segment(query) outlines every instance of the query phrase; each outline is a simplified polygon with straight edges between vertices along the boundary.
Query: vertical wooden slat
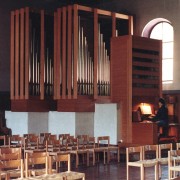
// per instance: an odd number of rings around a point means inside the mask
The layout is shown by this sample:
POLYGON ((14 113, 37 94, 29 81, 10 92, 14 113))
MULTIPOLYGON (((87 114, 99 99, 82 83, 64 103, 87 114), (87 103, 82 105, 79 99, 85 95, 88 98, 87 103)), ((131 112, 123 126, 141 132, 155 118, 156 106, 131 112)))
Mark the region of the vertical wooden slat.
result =
POLYGON ((19 10, 16 10, 15 12, 16 16, 15 29, 15 99, 19 99, 19 10))
POLYGON ((14 87, 15 89, 14 84, 14 59, 15 61, 14 52, 14 46, 15 48, 14 40, 15 36, 14 38, 14 32, 15 28, 14 30, 15 20, 14 22, 15 14, 13 10, 11 13, 11 43, 10 50, 11 54, 9 55, 11 55, 10 68, 10 81, 11 87, 10 85, 11 93, 11 100, 15 99, 14 98, 14 87))
POLYGON ((41 35, 40 34, 41 38, 40 47, 41 45, 40 50, 41 48, 40 57, 40 70, 41 68, 40 77, 40 99, 42 99, 43 101, 44 97, 44 66, 45 62, 43 61, 45 61, 44 48, 44 10, 41 10, 41 26, 40 30, 41 29, 40 31, 41 35))
POLYGON ((115 37, 116 35, 116 19, 114 11, 112 14, 112 37, 115 37))
POLYGON ((61 73, 62 75, 61 71, 62 67, 61 69, 61 62, 60 64, 61 58, 61 35, 60 37, 61 31, 61 10, 62 9, 58 8, 57 13, 57 60, 56 64, 57 62, 56 66, 57 64, 56 68, 57 74, 56 73, 57 78, 56 76, 57 80, 57 99, 60 99, 60 83, 62 83, 62 81, 60 81, 60 77, 62 79, 61 73))
POLYGON ((93 79, 94 87, 94 99, 97 99, 98 94, 96 93, 98 93, 97 84, 97 71, 98 55, 98 18, 97 9, 94 9, 94 81, 93 79))
POLYGON ((68 78, 67 76, 68 80, 67 78, 68 90, 68 99, 71 99, 71 95, 72 81, 72 6, 68 6, 68 37, 67 44, 68 42, 67 54, 68 58, 67 56, 68 64, 67 74, 68 78))
POLYGON ((53 98, 56 99, 57 99, 57 67, 56 69, 57 65, 57 12, 54 12, 54 93, 53 98))
POLYGON ((129 35, 133 35, 133 16, 129 16, 129 35))
POLYGON ((24 99, 24 10, 23 7, 20 11, 20 99, 24 99))
POLYGON ((66 74, 66 7, 64 7, 62 8, 63 12, 63 19, 62 26, 63 24, 62 31, 62 99, 65 99, 66 95, 66 77, 67 79, 66 74))
POLYGON ((29 8, 27 8, 29 7, 25 8, 25 99, 29 99, 29 8))
POLYGON ((73 24, 74 28, 74 34, 73 32, 74 38, 73 36, 74 40, 74 55, 73 53, 74 59, 73 57, 74 61, 74 65, 73 70, 74 68, 73 77, 73 86, 74 84, 73 91, 73 98, 76 99, 77 99, 77 68, 78 52, 78 12, 77 7, 78 9, 77 5, 74 5, 74 20, 73 24))

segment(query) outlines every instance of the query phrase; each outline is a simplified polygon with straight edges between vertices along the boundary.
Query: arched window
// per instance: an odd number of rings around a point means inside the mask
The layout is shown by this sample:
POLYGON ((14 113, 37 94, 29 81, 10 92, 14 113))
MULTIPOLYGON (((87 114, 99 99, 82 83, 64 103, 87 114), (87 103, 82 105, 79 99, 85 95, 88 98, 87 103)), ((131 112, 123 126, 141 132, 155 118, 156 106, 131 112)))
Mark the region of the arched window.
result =
POLYGON ((174 46, 174 34, 173 27, 170 22, 165 19, 161 18, 159 18, 151 21, 147 24, 143 31, 142 36, 146 37, 150 37, 150 38, 162 40, 162 79, 163 83, 172 83, 173 81, 173 62, 174 54, 173 56, 174 46))

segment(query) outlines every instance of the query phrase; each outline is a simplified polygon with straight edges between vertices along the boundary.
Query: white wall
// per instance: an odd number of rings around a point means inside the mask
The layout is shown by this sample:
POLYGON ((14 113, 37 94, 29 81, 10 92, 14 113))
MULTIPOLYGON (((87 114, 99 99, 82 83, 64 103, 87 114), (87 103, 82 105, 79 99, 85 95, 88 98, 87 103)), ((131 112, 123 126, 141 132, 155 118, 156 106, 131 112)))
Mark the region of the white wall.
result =
POLYGON ((117 144, 119 135, 118 132, 119 134, 118 128, 119 130, 118 123, 119 119, 117 119, 118 114, 117 111, 117 104, 95 104, 95 108, 94 125, 94 135, 95 137, 102 136, 110 136, 110 143, 113 144, 117 144))
POLYGON ((28 133, 32 133, 39 134, 42 132, 48 132, 48 114, 50 113, 46 112, 28 112, 28 133))
POLYGON ((94 113, 92 112, 83 112, 81 113, 76 113, 76 135, 80 135, 87 134, 90 136, 94 136, 94 113))
POLYGON ((58 112, 52 111, 50 112, 49 112, 48 131, 52 133, 53 134, 59 134, 70 133, 71 135, 75 135, 75 112, 58 112))
POLYGON ((97 136, 110 136, 110 144, 117 144, 119 135, 119 115, 117 107, 117 104, 109 104, 95 104, 95 112, 85 112, 81 113, 69 112, 57 112, 53 111, 40 113, 41 112, 14 112, 6 111, 5 114, 6 119, 7 127, 12 129, 12 134, 19 134, 21 135, 29 133, 34 133, 38 134, 42 132, 49 132, 53 134, 61 134, 68 133, 75 136, 79 134, 87 134, 91 136, 95 136, 97 140, 97 136))
POLYGON ((28 133, 28 113, 26 112, 16 112, 6 111, 5 114, 6 122, 6 126, 12 130, 12 134, 20 134, 22 136, 24 134, 28 133))

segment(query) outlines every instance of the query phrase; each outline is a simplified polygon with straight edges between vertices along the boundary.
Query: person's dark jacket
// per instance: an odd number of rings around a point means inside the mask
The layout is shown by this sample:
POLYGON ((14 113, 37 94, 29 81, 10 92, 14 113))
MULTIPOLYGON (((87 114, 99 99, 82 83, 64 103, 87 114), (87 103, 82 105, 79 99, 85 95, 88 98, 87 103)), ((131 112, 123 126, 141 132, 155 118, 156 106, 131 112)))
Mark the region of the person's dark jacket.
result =
POLYGON ((168 125, 168 110, 166 106, 164 105, 162 105, 158 110, 157 115, 156 113, 155 120, 158 121, 164 121, 165 125, 168 125))

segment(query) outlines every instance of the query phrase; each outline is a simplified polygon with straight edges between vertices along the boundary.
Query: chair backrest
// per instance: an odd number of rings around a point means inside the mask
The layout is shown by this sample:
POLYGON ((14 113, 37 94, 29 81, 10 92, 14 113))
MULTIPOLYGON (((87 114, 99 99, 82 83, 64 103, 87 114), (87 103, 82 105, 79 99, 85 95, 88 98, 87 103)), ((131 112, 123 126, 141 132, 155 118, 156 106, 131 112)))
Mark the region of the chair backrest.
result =
POLYGON ((71 169, 71 165, 70 154, 66 153, 68 154, 64 154, 58 153, 55 155, 49 155, 49 172, 51 175, 53 167, 53 163, 56 163, 56 172, 58 172, 58 165, 57 164, 61 162, 67 162, 68 164, 68 171, 72 170, 71 169))
POLYGON ((3 155, 6 156, 3 154, 7 154, 7 158, 9 154, 14 154, 15 157, 18 157, 18 159, 22 157, 22 148, 20 147, 3 147, 1 148, 0 149, 0 155, 3 155))
POLYGON ((127 147, 126 150, 126 161, 127 163, 131 161, 130 156, 135 155, 136 155, 137 161, 140 160, 144 159, 143 158, 143 147, 142 146, 138 146, 136 147, 127 147))
POLYGON ((73 136, 69 136, 66 143, 67 143, 66 146, 68 148, 72 147, 70 148, 74 149, 79 149, 79 143, 78 138, 76 138, 73 136))
POLYGON ((88 140, 88 141, 86 145, 86 148, 95 148, 95 137, 90 137, 89 135, 88 140))
POLYGON ((46 152, 34 152, 32 153, 26 153, 25 158, 25 173, 27 178, 28 176, 28 172, 30 167, 36 165, 44 165, 45 169, 45 174, 48 174, 48 153, 46 152))
POLYGON ((158 147, 159 151, 158 155, 159 153, 159 158, 161 158, 165 156, 166 157, 168 157, 168 151, 171 150, 172 150, 172 143, 168 143, 170 144, 159 144, 158 147))
POLYGON ((23 159, 10 159, 2 161, 1 162, 0 168, 3 168, 5 171, 6 169, 11 171, 9 173, 7 170, 7 175, 6 179, 11 179, 11 177, 18 177, 23 178, 24 176, 24 166, 23 159))
POLYGON ((158 145, 144 145, 143 148, 143 159, 157 159, 158 157, 158 145))
POLYGON ((110 139, 110 137, 108 136, 101 136, 97 137, 97 143, 98 147, 102 146, 106 146, 109 147, 110 139))
POLYGON ((9 143, 9 147, 14 146, 19 147, 23 147, 24 138, 19 136, 20 135, 12 135, 11 137, 10 135, 8 139, 9 143))
POLYGON ((5 154, 0 154, 0 160, 3 161, 14 160, 21 159, 21 157, 19 153, 3 153, 5 154))
POLYGON ((180 150, 172 150, 168 151, 168 165, 170 168, 173 164, 174 166, 174 159, 179 156, 180 156, 180 150))

